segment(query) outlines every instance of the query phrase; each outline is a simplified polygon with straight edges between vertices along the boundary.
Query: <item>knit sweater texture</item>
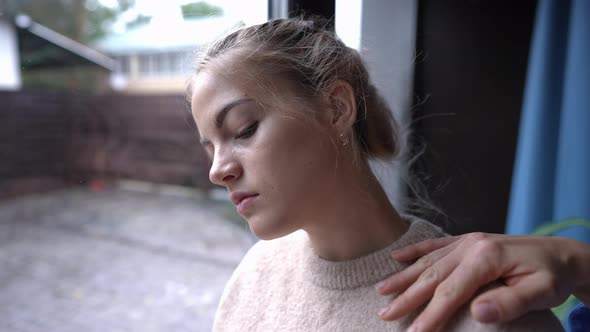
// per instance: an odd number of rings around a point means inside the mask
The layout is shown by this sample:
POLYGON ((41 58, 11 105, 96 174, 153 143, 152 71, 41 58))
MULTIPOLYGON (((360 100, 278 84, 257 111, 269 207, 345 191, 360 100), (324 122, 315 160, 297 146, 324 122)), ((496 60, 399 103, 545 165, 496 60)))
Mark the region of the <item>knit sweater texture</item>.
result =
MULTIPOLYGON (((314 253, 307 235, 304 231, 298 231, 278 239, 267 241, 260 241, 251 248, 231 277, 223 293, 214 322, 213 331, 405 331, 419 311, 392 322, 381 321, 376 313, 396 296, 381 296, 376 291, 374 285, 388 276, 404 269, 407 265, 394 261, 390 255, 392 250, 427 239, 446 236, 439 228, 419 219, 407 218, 410 223, 408 231, 391 245, 365 256, 344 262, 325 261, 314 253)), ((482 324, 472 319, 468 306, 464 306, 446 323, 441 322, 444 331, 563 331, 559 322, 549 310, 531 313, 513 322, 505 324, 482 324)))

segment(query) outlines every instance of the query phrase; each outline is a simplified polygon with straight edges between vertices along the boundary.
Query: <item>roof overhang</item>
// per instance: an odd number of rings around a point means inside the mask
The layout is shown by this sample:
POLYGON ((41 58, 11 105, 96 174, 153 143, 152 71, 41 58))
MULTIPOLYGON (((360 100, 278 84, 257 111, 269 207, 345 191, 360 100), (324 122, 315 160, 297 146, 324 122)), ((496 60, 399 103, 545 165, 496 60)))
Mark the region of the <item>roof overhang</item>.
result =
POLYGON ((109 71, 113 71, 115 67, 115 61, 111 58, 91 48, 58 33, 42 25, 35 22, 29 17, 25 15, 18 15, 13 18, 17 30, 20 56, 20 63, 22 70, 39 69, 61 67, 66 67, 76 65, 90 65, 99 66, 109 71))

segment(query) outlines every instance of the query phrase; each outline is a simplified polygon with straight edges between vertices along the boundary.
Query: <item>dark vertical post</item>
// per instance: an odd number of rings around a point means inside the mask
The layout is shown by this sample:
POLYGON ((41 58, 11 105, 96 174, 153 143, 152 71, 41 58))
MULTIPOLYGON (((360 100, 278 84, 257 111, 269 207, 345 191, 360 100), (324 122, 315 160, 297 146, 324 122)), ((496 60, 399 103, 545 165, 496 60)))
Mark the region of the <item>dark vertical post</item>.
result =
POLYGON ((449 231, 456 233, 471 231, 503 232, 507 209, 523 91, 528 57, 528 52, 536 4, 535 0, 519 1, 517 7, 508 1, 472 1, 468 0, 448 1, 420 0, 418 8, 414 89, 416 97, 412 123, 414 136, 415 153, 423 152, 411 170, 419 178, 427 179, 427 189, 435 203, 456 223, 449 231))
POLYGON ((301 15, 316 15, 324 17, 328 19, 333 19, 335 14, 335 0, 318 1, 316 0, 289 0, 289 16, 291 17, 301 15))
POLYGON ((314 0, 269 0, 269 18, 279 18, 284 17, 285 13, 289 17, 293 17, 301 15, 307 16, 311 16, 311 15, 324 17, 330 21, 329 29, 333 30, 335 22, 335 0, 324 0, 320 1, 314 0))

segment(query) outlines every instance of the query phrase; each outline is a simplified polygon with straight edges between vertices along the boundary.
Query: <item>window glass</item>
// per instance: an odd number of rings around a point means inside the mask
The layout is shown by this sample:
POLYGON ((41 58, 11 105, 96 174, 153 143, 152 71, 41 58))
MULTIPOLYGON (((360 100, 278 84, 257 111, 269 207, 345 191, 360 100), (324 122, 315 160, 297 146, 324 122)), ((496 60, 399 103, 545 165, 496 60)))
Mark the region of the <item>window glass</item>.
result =
POLYGON ((256 24, 267 20, 267 0, 0 0, 0 281, 0 331, 210 331, 214 313, 225 283, 243 255, 254 242, 245 222, 239 218, 226 193, 215 189, 208 180, 208 159, 202 151, 185 95, 195 53, 201 47, 237 24, 256 24))

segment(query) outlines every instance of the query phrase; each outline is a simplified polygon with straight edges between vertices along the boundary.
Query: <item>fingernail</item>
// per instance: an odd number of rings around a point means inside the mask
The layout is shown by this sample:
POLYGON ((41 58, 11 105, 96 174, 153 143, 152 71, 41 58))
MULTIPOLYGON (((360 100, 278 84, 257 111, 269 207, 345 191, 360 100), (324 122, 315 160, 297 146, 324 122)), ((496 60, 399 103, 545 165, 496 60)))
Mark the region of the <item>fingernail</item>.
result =
POLYGON ((386 281, 382 281, 378 283, 375 286, 376 289, 379 290, 380 290, 384 288, 386 284, 386 281))
POLYGON ((476 319, 482 322, 489 323, 497 321, 499 318, 499 313, 496 307, 492 304, 488 302, 482 302, 484 303, 479 303, 475 305, 474 310, 474 315, 476 319))
POLYGON ((383 307, 378 313, 379 316, 382 317, 386 315, 389 310, 389 307, 387 306, 385 307, 383 307))
POLYGON ((417 332, 421 331, 421 324, 418 322, 414 322, 407 331, 408 332, 417 332))

